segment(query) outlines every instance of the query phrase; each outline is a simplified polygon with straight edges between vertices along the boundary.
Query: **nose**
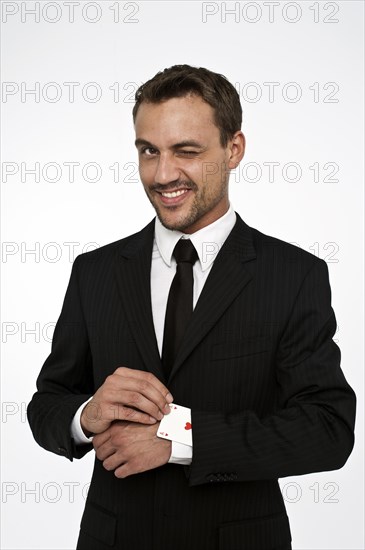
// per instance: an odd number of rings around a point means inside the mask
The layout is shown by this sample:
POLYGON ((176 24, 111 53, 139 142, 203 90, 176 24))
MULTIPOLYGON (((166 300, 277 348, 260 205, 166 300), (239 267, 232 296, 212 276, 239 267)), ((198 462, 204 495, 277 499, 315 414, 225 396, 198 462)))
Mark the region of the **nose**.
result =
POLYGON ((155 184, 167 184, 178 180, 180 176, 180 172, 176 164, 176 162, 173 156, 161 153, 158 159, 157 169, 155 175, 155 184))

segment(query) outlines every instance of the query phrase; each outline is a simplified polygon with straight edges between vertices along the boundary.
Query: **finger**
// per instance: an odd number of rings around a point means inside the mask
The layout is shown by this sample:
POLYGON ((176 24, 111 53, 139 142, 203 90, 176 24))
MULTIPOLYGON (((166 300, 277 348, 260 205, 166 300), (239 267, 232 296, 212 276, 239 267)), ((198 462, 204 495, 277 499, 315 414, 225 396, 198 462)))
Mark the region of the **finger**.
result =
POLYGON ((93 444, 94 448, 98 448, 110 439, 110 428, 108 428, 108 429, 101 433, 94 436, 93 439, 93 444))
MULTIPOLYGON (((128 402, 124 401, 126 403, 133 406, 137 405, 137 408, 141 409, 145 412, 147 412, 153 416, 155 412, 155 407, 160 410, 162 414, 168 414, 169 408, 169 403, 164 395, 151 384, 148 380, 141 378, 127 378, 119 377, 123 382, 122 389, 129 392, 133 392, 134 395, 130 395, 128 402), (142 396, 153 405, 153 408, 146 409, 140 406, 139 400, 141 395, 142 396), (132 401, 136 399, 136 404, 132 401)), ((144 401, 145 405, 146 401, 144 401)))
POLYGON ((160 411, 164 415, 170 413, 170 407, 164 396, 151 384, 147 380, 136 378, 125 378, 118 375, 117 381, 109 391, 109 396, 113 396, 110 400, 141 410, 156 418, 156 414, 160 411))
POLYGON ((107 442, 107 443, 98 448, 96 452, 96 455, 99 460, 104 461, 112 456, 116 453, 116 449, 112 446, 110 442, 107 442))
MULTIPOLYGON (((110 377, 106 391, 102 398, 104 402, 118 403, 133 408, 137 409, 148 414, 157 420, 161 420, 163 415, 169 414, 170 408, 164 396, 151 384, 146 379, 136 378, 127 378, 118 374, 115 374, 110 377)), ((113 415, 109 415, 109 418, 113 415)), ((116 418, 120 418, 118 415, 116 418)))
POLYGON ((139 473, 143 472, 149 469, 147 465, 143 460, 141 462, 140 457, 125 457, 124 463, 120 463, 117 467, 114 468, 114 472, 115 476, 119 478, 123 478, 139 473))
POLYGON ((125 456, 118 452, 113 454, 106 458, 103 462, 103 466, 106 470, 110 471, 114 470, 124 464, 126 460, 125 456))
POLYGON ((153 386, 165 399, 169 403, 173 402, 173 397, 168 389, 159 379, 150 372, 142 371, 135 369, 130 369, 126 367, 120 367, 116 369, 115 373, 121 376, 126 377, 133 378, 141 381, 145 381, 149 384, 153 386))
MULTIPOLYGON (((155 407, 153 411, 156 416, 151 416, 150 414, 142 412, 132 407, 119 403, 115 403, 113 412, 113 416, 111 421, 118 420, 128 421, 131 422, 152 425, 150 424, 154 424, 163 417, 162 413, 155 407)), ((150 404, 147 408, 151 408, 150 404)))
POLYGON ((124 463, 115 469, 114 474, 117 478, 122 479, 123 479, 134 473, 130 468, 128 464, 129 463, 124 463))

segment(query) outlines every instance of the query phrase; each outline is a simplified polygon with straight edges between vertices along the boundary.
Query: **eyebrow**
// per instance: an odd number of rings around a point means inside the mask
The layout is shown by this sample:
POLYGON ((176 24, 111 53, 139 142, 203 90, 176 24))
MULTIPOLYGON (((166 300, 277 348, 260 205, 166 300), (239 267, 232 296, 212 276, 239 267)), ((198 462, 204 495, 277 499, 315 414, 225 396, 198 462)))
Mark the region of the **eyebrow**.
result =
MULTIPOLYGON (((170 148, 175 149, 177 149, 183 147, 192 147, 197 148, 202 150, 205 149, 202 144, 194 140, 184 140, 180 142, 175 144, 170 148)), ((155 149, 159 148, 148 141, 140 138, 139 138, 135 140, 135 146, 137 147, 142 146, 146 146, 151 147, 155 149)))

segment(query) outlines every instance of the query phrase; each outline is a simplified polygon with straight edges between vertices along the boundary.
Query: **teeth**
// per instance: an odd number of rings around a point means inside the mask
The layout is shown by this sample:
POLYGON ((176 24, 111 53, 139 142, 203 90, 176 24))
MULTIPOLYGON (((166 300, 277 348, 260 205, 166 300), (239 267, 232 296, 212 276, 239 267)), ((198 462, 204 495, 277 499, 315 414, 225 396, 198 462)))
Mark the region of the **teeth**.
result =
POLYGON ((162 193, 163 196, 169 198, 173 198, 181 195, 185 193, 188 190, 181 190, 173 192, 168 192, 162 193))

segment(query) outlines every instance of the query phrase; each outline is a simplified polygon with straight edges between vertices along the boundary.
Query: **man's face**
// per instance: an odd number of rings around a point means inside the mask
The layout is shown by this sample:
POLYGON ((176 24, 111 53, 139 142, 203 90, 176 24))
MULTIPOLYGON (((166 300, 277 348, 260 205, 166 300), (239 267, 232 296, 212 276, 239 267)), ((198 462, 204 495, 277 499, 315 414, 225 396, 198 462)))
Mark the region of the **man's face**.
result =
MULTIPOLYGON (((179 98, 173 98, 157 104, 142 102, 138 110, 135 121, 136 141, 139 158, 139 172, 145 191, 161 222, 167 228, 192 233, 211 223, 223 215, 228 209, 228 186, 229 170, 235 167, 243 155, 237 160, 231 140, 224 149, 220 143, 220 133, 214 122, 212 107, 195 94, 179 98)), ((242 141, 243 136, 241 131, 237 141, 242 141)))

